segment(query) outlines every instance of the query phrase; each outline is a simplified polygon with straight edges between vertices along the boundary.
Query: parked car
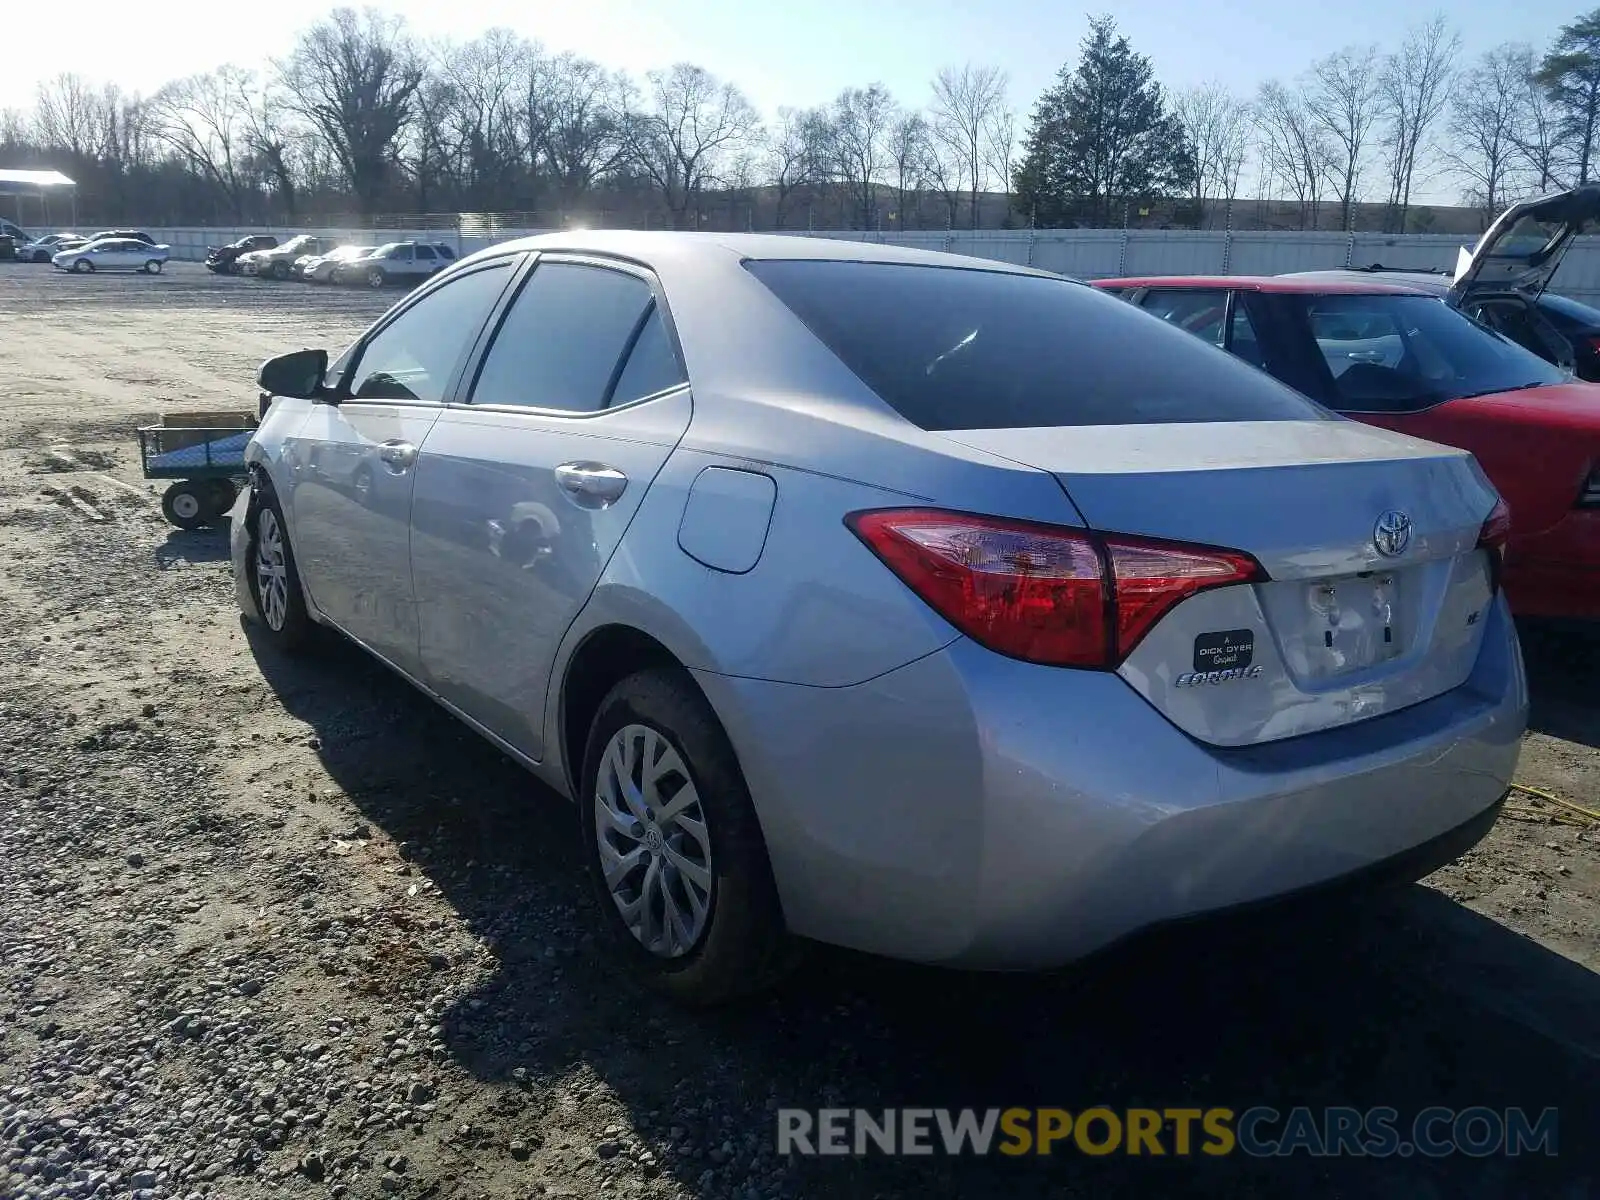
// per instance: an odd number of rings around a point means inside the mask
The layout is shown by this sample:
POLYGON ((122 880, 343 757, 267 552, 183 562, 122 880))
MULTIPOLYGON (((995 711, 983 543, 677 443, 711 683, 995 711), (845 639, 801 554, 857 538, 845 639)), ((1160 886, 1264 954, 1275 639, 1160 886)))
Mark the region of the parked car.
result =
POLYGON ((894 247, 772 236, 571 231, 503 244, 475 254, 399 302, 330 365, 326 350, 297 350, 262 365, 265 418, 246 449, 251 485, 231 515, 238 600, 265 644, 293 651, 319 622, 357 641, 580 805, 585 852, 610 940, 642 975, 680 998, 703 1003, 761 987, 790 962, 788 933, 928 963, 1030 969, 1068 961, 1150 925, 1358 875, 1421 876, 1484 836, 1514 773, 1527 706, 1516 638, 1496 581, 1506 510, 1468 453, 1342 420, 1286 386, 1089 287, 1022 267, 894 247), (335 485, 304 466, 325 449, 363 460, 369 487, 335 485))
POLYGON ((336 247, 326 253, 306 259, 297 265, 301 277, 311 282, 326 283, 331 282, 335 270, 342 264, 369 256, 378 248, 368 246, 345 245, 336 247))
POLYGON ((368 256, 344 262, 334 267, 331 282, 346 284, 357 283, 376 288, 380 288, 393 283, 414 283, 439 272, 457 260, 454 252, 447 244, 408 241, 387 244, 379 247, 368 256))
POLYGON ((31 242, 33 238, 19 226, 9 221, 0 220, 0 236, 10 236, 19 247, 31 242))
POLYGON ((333 249, 336 244, 335 239, 315 235, 301 234, 280 245, 256 251, 249 255, 248 273, 283 280, 291 278, 296 261, 304 256, 325 253, 333 249))
POLYGON ((135 240, 151 246, 156 245, 155 239, 145 232, 133 230, 106 230, 89 236, 88 241, 96 241, 104 239, 114 239, 135 240))
POLYGON ((278 244, 276 237, 272 235, 261 234, 244 236, 225 246, 208 248, 205 266, 214 273, 235 273, 235 263, 240 256, 250 252, 274 249, 278 244))
POLYGON ((103 270, 134 270, 159 275, 169 257, 170 247, 163 245, 152 245, 129 238, 101 238, 78 247, 57 253, 52 259, 54 266, 61 270, 88 273, 103 270))
POLYGON ((1513 516, 1505 585, 1513 610, 1524 616, 1600 618, 1600 391, 1418 289, 1366 279, 1336 280, 1278 277, 1162 277, 1098 281, 1140 307, 1264 369, 1317 401, 1353 419, 1470 450, 1510 505, 1513 516))
POLYGON ((55 254, 68 249, 87 244, 87 240, 79 235, 64 232, 46 235, 18 247, 18 258, 27 262, 39 264, 49 263, 55 254))
MULTIPOLYGON (((1472 251, 1462 250, 1454 271, 1397 271, 1376 264, 1359 270, 1445 296, 1450 304, 1559 366, 1573 370, 1580 378, 1600 382, 1600 311, 1547 291, 1573 242, 1600 218, 1600 185, 1590 184, 1515 204, 1501 214, 1472 251)), ((1340 278, 1345 272, 1305 272, 1295 277, 1340 278)))

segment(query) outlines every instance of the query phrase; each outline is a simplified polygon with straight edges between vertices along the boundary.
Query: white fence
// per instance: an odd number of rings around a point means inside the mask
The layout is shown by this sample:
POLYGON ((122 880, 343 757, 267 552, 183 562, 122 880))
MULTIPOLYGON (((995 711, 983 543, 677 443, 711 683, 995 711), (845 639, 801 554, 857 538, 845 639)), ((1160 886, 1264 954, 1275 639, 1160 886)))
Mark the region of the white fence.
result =
MULTIPOLYGON (((817 232, 813 236, 892 243, 1023 264, 1082 278, 1145 274, 1266 274, 1367 265, 1453 270, 1463 239, 1452 235, 1387 235, 1375 233, 1128 230, 958 230, 895 233, 817 232)), ((548 230, 506 230, 494 236, 462 236, 455 230, 328 229, 315 231, 361 245, 413 239, 446 242, 463 255, 497 242, 548 230)), ((1584 237, 1573 246, 1560 268, 1555 291, 1600 305, 1600 237, 1584 237)), ((222 245, 248 233, 273 233, 282 240, 304 229, 169 228, 148 231, 171 247, 175 258, 200 262, 208 246, 222 245)))

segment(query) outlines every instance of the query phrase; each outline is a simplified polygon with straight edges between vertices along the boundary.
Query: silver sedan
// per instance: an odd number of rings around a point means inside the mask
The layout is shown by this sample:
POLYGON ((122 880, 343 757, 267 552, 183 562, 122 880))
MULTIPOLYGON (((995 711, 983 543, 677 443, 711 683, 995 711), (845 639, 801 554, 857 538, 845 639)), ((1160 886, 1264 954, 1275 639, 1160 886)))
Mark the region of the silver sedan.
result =
POLYGON ((1507 514, 1470 455, 1340 419, 1222 351, 1083 284, 999 263, 878 246, 790 237, 574 232, 509 243, 475 254, 403 300, 335 360, 314 349, 269 360, 258 382, 272 400, 247 452, 252 483, 231 512, 237 596, 269 645, 293 652, 321 625, 352 638, 578 805, 587 859, 611 943, 640 974, 678 998, 703 1004, 763 986, 793 962, 794 935, 928 963, 1031 969, 1067 962, 1150 926, 1348 878, 1421 876, 1478 841, 1493 822, 1516 765, 1528 702, 1518 644, 1497 580, 1507 514))
POLYGON ((51 260, 57 269, 81 273, 109 270, 141 271, 151 274, 159 274, 170 256, 170 248, 165 245, 153 245, 133 239, 102 238, 78 247, 55 254, 51 260))

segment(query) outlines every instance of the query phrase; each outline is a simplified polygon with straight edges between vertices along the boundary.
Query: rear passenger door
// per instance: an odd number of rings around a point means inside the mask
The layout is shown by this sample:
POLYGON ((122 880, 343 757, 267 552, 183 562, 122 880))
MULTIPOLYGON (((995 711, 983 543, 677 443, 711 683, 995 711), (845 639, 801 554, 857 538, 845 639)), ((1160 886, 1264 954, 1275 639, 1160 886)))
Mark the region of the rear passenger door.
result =
POLYGON ((544 754, 542 719, 551 666, 559 643, 594 588, 651 483, 689 425, 691 402, 684 368, 658 284, 644 271, 610 261, 546 255, 533 268, 493 332, 471 379, 469 403, 451 406, 431 429, 419 455, 412 512, 412 567, 421 623, 421 660, 427 682, 440 696, 493 735, 532 759, 544 754))

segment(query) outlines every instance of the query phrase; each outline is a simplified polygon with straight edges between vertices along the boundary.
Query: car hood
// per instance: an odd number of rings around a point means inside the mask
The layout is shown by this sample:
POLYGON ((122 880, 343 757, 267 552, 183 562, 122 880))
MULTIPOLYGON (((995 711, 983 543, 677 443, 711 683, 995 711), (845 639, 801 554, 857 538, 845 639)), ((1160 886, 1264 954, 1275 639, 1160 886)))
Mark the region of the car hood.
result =
POLYGON ((1521 202, 1503 211, 1472 251, 1461 249, 1449 300, 1456 304, 1470 295, 1514 289, 1536 297, 1544 292, 1576 237, 1600 216, 1600 184, 1587 184, 1571 190, 1521 202))

